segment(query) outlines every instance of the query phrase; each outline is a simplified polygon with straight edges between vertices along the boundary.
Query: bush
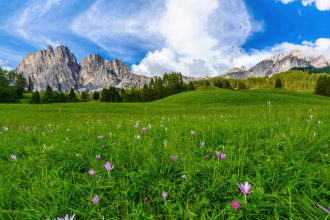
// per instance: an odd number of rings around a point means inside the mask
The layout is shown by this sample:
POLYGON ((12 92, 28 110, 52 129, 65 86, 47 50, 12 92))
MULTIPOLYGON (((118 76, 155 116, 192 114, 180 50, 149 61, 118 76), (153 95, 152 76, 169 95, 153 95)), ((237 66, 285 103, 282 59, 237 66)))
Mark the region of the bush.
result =
POLYGON ((32 104, 40 104, 41 102, 40 94, 38 90, 36 90, 36 91, 32 93, 32 96, 30 102, 32 104))
POLYGON ((100 98, 100 93, 97 91, 96 90, 93 94, 93 100, 99 100, 100 98))

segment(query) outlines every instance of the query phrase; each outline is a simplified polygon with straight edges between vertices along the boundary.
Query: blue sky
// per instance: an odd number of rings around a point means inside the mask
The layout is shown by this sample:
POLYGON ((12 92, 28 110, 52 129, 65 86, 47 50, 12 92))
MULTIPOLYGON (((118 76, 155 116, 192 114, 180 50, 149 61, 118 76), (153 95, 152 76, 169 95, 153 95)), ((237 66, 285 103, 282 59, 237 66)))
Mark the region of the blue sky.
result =
POLYGON ((129 65, 136 74, 156 75, 172 71, 180 71, 186 75, 197 76, 217 75, 224 72, 233 67, 250 67, 260 61, 277 53, 288 52, 296 48, 310 54, 322 54, 330 59, 330 0, 203 0, 203 4, 198 0, 83 0, 29 0, 25 1, 17 0, 0 1, 0 66, 8 68, 15 68, 27 53, 43 49, 50 45, 54 46, 61 45, 67 45, 77 57, 78 61, 87 55, 97 53, 110 60, 118 57, 129 65))

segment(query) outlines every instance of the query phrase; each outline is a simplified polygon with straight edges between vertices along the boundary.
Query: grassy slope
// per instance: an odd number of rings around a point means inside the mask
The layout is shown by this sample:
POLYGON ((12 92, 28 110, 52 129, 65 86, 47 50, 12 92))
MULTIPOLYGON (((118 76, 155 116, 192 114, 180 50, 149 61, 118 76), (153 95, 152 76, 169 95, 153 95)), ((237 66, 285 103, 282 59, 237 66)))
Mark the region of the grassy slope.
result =
POLYGON ((241 90, 235 91, 205 88, 198 91, 184 93, 151 103, 110 104, 100 103, 89 103, 42 105, 0 105, 0 128, 5 126, 10 129, 0 135, 0 219, 44 219, 48 217, 63 216, 67 213, 76 213, 77 219, 128 218, 191 218, 206 219, 233 218, 271 219, 278 218, 309 219, 323 219, 326 215, 316 205, 317 201, 327 207, 330 196, 329 150, 330 138, 330 99, 310 94, 288 92, 284 90, 241 90), (248 195, 248 203, 244 206, 244 200, 238 189, 236 183, 248 181, 252 184, 253 193, 248 195), (221 150, 221 144, 225 144, 226 160, 220 162, 214 155, 215 150, 221 150), (230 202, 236 198, 242 203, 242 208, 237 212, 231 211, 230 202), (108 160, 116 166, 109 177, 104 170, 103 165, 108 160), (100 204, 96 207, 91 201, 95 193, 100 196, 100 204), (162 191, 168 191, 168 200, 165 205, 161 198, 162 191), (95 176, 90 177, 87 173, 89 168, 94 168, 97 172, 95 176), (179 160, 175 162, 168 161, 171 155, 179 155, 179 160), (18 162, 10 161, 9 154, 17 154, 18 162), (146 134, 142 134, 140 128, 151 124, 146 134), (211 153, 211 159, 207 161, 203 157, 206 152, 211 153), (133 126, 136 120, 141 121, 139 130, 133 126), (100 162, 94 158, 97 153, 103 154, 100 162), (147 196, 151 201, 145 205, 142 201, 147 196), (188 177, 188 181, 181 180, 184 173, 188 177), (190 133, 191 129, 197 132, 193 138, 190 133), (206 142, 205 148, 199 147, 202 141, 206 142), (164 148, 164 140, 168 140, 168 147, 164 148), (137 134, 141 135, 141 141, 136 140, 137 134), (99 148, 102 144, 106 145, 105 149, 99 148), (266 101, 271 101, 272 105, 268 106, 266 101), (105 139, 97 139, 102 134, 105 139), (112 131, 112 138, 107 134, 112 131))

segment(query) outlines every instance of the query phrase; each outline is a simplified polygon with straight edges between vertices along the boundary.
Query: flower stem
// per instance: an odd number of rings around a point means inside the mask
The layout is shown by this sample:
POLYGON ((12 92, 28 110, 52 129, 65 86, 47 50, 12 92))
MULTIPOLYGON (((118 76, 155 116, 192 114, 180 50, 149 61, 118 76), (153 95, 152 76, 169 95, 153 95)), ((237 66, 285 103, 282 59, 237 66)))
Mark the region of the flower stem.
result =
POLYGON ((244 195, 245 199, 245 203, 247 206, 247 199, 246 195, 244 195))

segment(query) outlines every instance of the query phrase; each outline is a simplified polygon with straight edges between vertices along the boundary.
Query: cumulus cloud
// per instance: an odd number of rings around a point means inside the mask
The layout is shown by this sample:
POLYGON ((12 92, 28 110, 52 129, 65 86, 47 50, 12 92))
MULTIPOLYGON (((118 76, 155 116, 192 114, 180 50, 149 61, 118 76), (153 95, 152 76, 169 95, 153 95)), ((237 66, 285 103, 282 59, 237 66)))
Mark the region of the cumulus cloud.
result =
MULTIPOLYGON (((315 4, 316 8, 321 11, 326 11, 330 10, 330 1, 328 0, 301 0, 303 6, 310 6, 314 4, 315 4)), ((284 4, 286 4, 294 2, 296 0, 279 0, 284 4)))
POLYGON ((2 68, 2 69, 10 71, 14 69, 13 68, 5 65, 8 63, 4 60, 0 58, 0 68, 2 68))

